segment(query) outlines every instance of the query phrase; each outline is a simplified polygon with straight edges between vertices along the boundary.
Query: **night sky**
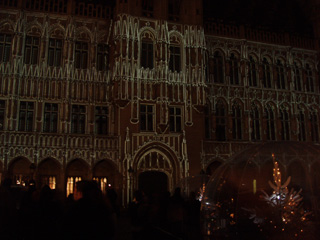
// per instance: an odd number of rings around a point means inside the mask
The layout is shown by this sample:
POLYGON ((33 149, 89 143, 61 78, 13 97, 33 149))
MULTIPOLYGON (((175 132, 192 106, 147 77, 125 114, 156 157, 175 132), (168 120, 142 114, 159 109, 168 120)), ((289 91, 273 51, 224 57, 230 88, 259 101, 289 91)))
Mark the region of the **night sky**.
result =
POLYGON ((311 7, 308 0, 222 0, 204 0, 204 15, 213 18, 222 20, 228 23, 239 23, 268 30, 283 31, 311 36, 313 35, 312 30, 312 22, 310 13, 311 11, 311 7))

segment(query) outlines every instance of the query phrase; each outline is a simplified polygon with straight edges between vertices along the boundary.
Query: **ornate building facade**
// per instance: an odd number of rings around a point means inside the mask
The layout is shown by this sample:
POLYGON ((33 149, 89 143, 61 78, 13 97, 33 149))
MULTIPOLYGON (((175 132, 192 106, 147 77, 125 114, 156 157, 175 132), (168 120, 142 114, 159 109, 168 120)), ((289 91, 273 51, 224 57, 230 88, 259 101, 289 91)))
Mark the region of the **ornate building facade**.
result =
MULTIPOLYGON (((102 188, 114 187, 122 197, 122 202, 127 203, 133 190, 139 188, 149 193, 153 189, 172 190, 181 180, 204 171, 210 174, 220 165, 228 162, 244 150, 266 143, 297 144, 306 145, 315 156, 312 160, 295 159, 305 170, 305 175, 311 172, 320 181, 318 152, 319 132, 319 41, 317 37, 308 38, 289 34, 251 28, 243 25, 228 24, 203 19, 203 2, 190 0, 144 1, 119 0, 115 1, 56 0, 0 1, 0 142, 0 173, 2 179, 9 177, 18 185, 25 185, 33 178, 39 186, 46 184, 68 195, 73 192, 74 183, 82 179, 96 179, 102 188)), ((286 160, 281 163, 287 170, 296 161, 286 160)))

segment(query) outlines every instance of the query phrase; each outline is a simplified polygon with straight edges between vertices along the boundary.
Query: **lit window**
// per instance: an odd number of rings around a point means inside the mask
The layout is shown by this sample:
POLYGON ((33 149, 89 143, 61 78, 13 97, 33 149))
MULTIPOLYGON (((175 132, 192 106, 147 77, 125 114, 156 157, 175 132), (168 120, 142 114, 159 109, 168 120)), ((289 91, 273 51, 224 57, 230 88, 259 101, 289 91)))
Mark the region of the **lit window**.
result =
POLYGON ((107 186, 108 186, 108 182, 106 177, 93 177, 93 180, 97 182, 99 187, 103 194, 107 193, 106 192, 107 186))
POLYGON ((18 126, 19 131, 29 131, 29 132, 33 130, 33 126, 34 110, 34 103, 32 102, 20 102, 19 121, 19 128, 18 126))
POLYGON ((67 196, 69 196, 69 195, 74 193, 75 186, 76 182, 80 181, 83 179, 79 176, 77 177, 68 177, 67 180, 67 196))
POLYGON ((10 60, 11 48, 12 35, 8 34, 0 34, 0 62, 8 62, 10 60))
POLYGON ((54 176, 43 176, 42 179, 42 184, 47 185, 52 189, 56 189, 56 177, 54 176))

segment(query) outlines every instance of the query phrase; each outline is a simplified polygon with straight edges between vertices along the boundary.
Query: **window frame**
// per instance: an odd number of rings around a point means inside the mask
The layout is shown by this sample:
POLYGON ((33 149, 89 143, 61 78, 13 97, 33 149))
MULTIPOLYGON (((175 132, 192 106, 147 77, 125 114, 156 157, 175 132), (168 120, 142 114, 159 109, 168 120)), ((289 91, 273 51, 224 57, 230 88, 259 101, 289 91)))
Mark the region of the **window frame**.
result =
POLYGON ((216 130, 215 135, 217 141, 226 141, 227 119, 227 111, 226 106, 222 101, 218 101, 216 104, 215 109, 216 114, 215 115, 216 130), (221 132, 220 130, 221 128, 221 132))
POLYGON ((232 105, 232 134, 233 140, 241 140, 243 139, 242 124, 242 115, 243 113, 241 107, 237 103, 232 105))
POLYGON ((155 130, 155 105, 149 104, 140 104, 140 110, 139 114, 140 124, 140 131, 145 132, 154 132, 155 130), (142 107, 146 107, 146 111, 142 112, 142 107), (148 111, 151 107, 152 111, 148 111), (150 126, 151 124, 151 128, 150 126))
POLYGON ((109 107, 107 106, 95 106, 95 134, 100 135, 108 135, 109 131, 109 107), (101 112, 101 111, 105 111, 106 113, 101 112), (104 129, 106 130, 103 130, 104 129))
POLYGON ((59 104, 55 103, 46 103, 44 104, 43 113, 43 132, 48 133, 56 133, 58 132, 58 128, 59 110, 59 104), (50 110, 46 110, 46 108, 49 104, 50 106, 50 110), (52 107, 56 107, 56 110, 52 110, 52 107), (46 118, 46 113, 49 116, 47 117, 46 118), (47 124, 50 127, 46 127, 47 124), (54 105, 56 106, 53 106, 54 105))
POLYGON ((86 41, 76 41, 74 44, 74 67, 79 70, 88 69, 89 65, 89 43, 86 41), (77 46, 80 46, 80 48, 77 48, 77 46))
POLYGON ((240 66, 238 57, 235 53, 231 53, 229 60, 230 66, 230 71, 229 75, 230 79, 230 84, 233 85, 240 85, 240 79, 239 68, 240 66))
POLYGON ((169 68, 172 72, 181 72, 182 68, 181 59, 181 46, 177 45, 170 45, 169 47, 170 51, 169 68))
POLYGON ((19 116, 18 127, 18 131, 27 132, 32 132, 34 128, 34 119, 36 106, 35 102, 29 101, 20 101, 19 106, 19 116), (26 107, 22 109, 21 109, 24 104, 26 105, 26 107), (31 104, 32 106, 32 108, 30 110, 31 104), (24 117, 22 117, 22 116, 24 112, 24 117), (30 104, 30 107, 29 106, 30 104))
POLYGON ((24 54, 24 64, 33 65, 37 65, 39 62, 40 51, 41 41, 40 37, 37 36, 27 35, 25 39, 24 54), (34 42, 38 40, 38 44, 34 42), (31 40, 31 43, 28 43, 29 40, 31 40), (27 54, 28 51, 30 51, 30 54, 27 54))
POLYGON ((85 105, 84 105, 75 104, 71 105, 71 133, 74 134, 85 134, 86 132, 86 124, 87 118, 86 113, 87 115, 87 109, 85 105), (84 111, 81 110, 84 109, 84 111), (73 111, 76 110, 78 111, 73 111))
POLYGON ((1 41, 1 36, 3 35, 3 39, 0 43, 0 63, 3 62, 10 62, 11 58, 12 47, 12 43, 13 35, 9 33, 0 33, 0 39, 1 41), (9 37, 10 35, 10 40, 7 41, 7 37, 9 37))
POLYGON ((169 109, 169 128, 170 132, 178 133, 183 131, 182 125, 182 118, 183 120, 182 113, 182 107, 176 106, 170 106, 169 109), (179 112, 181 113, 177 113, 177 110, 181 111, 179 112), (171 110, 173 110, 173 113, 171 113, 171 110))
POLYGON ((6 100, 0 99, 0 131, 4 130, 5 128, 6 112, 6 100))
POLYGON ((140 59, 140 67, 141 67, 145 69, 154 69, 154 42, 150 40, 142 40, 141 44, 140 59), (151 51, 150 49, 151 47, 151 51))
POLYGON ((62 65, 63 47, 63 40, 59 38, 49 38, 48 43, 48 56, 47 63, 48 61, 48 66, 53 67, 61 67, 62 65), (54 40, 54 46, 51 45, 51 44, 54 40), (61 46, 57 46, 59 42, 60 44, 61 42, 61 46))

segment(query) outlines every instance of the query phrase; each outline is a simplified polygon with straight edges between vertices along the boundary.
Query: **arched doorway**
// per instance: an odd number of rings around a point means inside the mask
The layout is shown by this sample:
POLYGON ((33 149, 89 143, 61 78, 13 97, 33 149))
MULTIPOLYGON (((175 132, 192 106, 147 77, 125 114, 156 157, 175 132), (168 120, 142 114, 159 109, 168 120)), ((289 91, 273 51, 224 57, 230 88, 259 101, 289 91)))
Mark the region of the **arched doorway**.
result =
POLYGON ((164 172, 156 171, 147 171, 139 174, 138 182, 138 186, 139 190, 143 191, 147 196, 152 196, 156 194, 160 194, 165 192, 168 191, 168 177, 164 172))
POLYGON ((89 168, 89 166, 84 160, 80 159, 75 159, 68 164, 66 171, 67 182, 67 186, 66 192, 67 196, 68 196, 74 192, 75 183, 82 180, 88 180, 89 168))
POLYGON ((115 167, 110 162, 106 160, 101 160, 103 161, 100 161, 94 166, 93 171, 93 180, 97 181, 98 184, 100 188, 103 193, 107 193, 106 192, 107 187, 117 187, 116 180, 116 174, 117 172, 115 167))
POLYGON ((33 170, 31 167, 31 163, 28 159, 21 157, 19 157, 11 162, 9 166, 9 175, 12 179, 14 185, 17 185, 26 186, 33 176, 33 170))
POLYGON ((52 189, 56 189, 59 182, 61 170, 61 166, 60 166, 59 162, 51 158, 47 158, 39 163, 38 168, 38 182, 40 183, 40 187, 44 187, 42 186, 47 185, 52 189))

